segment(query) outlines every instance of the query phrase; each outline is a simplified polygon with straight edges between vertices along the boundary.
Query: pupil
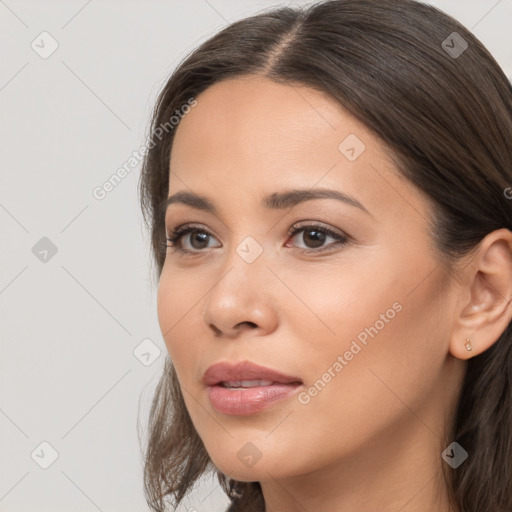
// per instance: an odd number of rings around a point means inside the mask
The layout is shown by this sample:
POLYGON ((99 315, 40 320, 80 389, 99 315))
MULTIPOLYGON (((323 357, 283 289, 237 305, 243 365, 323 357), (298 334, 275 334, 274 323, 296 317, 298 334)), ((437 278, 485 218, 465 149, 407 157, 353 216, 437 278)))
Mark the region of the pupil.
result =
MULTIPOLYGON (((326 234, 320 231, 312 229, 304 231, 304 234, 309 233, 314 235, 306 237, 308 238, 312 241, 313 245, 313 247, 318 247, 322 246, 324 241, 325 241, 326 234)), ((306 245, 308 245, 307 242, 306 245)))
POLYGON ((201 242, 206 242, 206 246, 207 246, 208 240, 209 235, 206 233, 198 232, 196 231, 191 238, 191 242, 192 246, 196 249, 200 249, 205 247, 201 246, 201 242), (199 241, 199 247, 197 247, 194 243, 194 241, 199 241))

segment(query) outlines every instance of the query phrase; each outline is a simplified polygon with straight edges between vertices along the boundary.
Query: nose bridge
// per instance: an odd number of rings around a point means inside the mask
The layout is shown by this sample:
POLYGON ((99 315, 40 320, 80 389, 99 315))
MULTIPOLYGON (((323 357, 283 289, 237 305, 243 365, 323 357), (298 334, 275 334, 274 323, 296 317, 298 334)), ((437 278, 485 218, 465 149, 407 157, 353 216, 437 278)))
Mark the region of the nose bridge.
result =
POLYGON ((225 259, 219 272, 218 280, 207 296, 204 307, 204 319, 207 325, 225 333, 233 332, 234 327, 242 323, 247 323, 268 329, 275 321, 275 314, 270 305, 274 302, 268 295, 273 288, 265 285, 266 281, 272 274, 266 266, 268 253, 261 242, 251 235, 239 235, 233 234, 233 240, 239 240, 231 246, 228 253, 224 255, 225 259))
POLYGON ((252 291, 252 295, 260 289, 265 280, 265 275, 270 272, 266 266, 268 261, 269 251, 269 247, 257 240, 254 236, 245 234, 240 235, 234 234, 233 239, 238 241, 229 248, 222 266, 222 270, 219 276, 223 276, 216 287, 223 288, 222 283, 229 288, 231 283, 234 283, 235 290, 243 293, 246 284, 252 291))

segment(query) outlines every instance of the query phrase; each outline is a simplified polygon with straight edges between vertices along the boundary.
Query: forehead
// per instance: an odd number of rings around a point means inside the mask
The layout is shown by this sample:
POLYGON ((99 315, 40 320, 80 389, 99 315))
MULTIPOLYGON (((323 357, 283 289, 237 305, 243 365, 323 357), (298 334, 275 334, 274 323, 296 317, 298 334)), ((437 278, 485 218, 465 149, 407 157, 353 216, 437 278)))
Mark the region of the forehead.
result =
POLYGON ((405 194, 406 202, 423 201, 416 190, 398 174, 391 160, 388 148, 364 125, 328 95, 304 85, 279 84, 261 77, 242 77, 222 81, 210 87, 197 97, 197 105, 181 120, 176 132, 171 154, 170 169, 177 177, 170 176, 170 188, 169 195, 179 190, 188 189, 237 204, 242 191, 245 198, 255 194, 258 198, 284 188, 323 186, 341 190, 361 200, 378 214, 379 208, 403 210, 405 194))
POLYGON ((179 148, 172 153, 171 158, 180 159, 182 151, 187 151, 187 157, 215 157, 216 162, 223 157, 230 161, 243 159, 248 167, 252 159, 269 164, 274 161, 281 162, 294 159, 315 158, 324 154, 326 158, 337 159, 341 156, 338 147, 347 135, 352 134, 371 145, 379 144, 364 125, 351 116, 335 101, 323 93, 302 85, 280 84, 261 77, 244 77, 222 81, 208 88, 197 98, 198 104, 179 124, 174 143, 179 148))

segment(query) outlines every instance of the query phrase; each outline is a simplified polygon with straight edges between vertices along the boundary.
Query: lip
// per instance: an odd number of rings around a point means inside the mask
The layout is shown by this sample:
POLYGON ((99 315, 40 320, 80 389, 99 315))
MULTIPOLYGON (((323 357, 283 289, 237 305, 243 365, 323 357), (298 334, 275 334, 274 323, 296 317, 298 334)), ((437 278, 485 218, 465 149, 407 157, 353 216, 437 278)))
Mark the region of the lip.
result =
POLYGON ((247 380, 270 380, 277 383, 283 384, 302 383, 301 379, 298 377, 286 375, 270 368, 258 365, 249 361, 234 363, 229 363, 225 362, 217 363, 209 367, 204 374, 203 381, 206 386, 212 386, 222 383, 220 382, 247 380))
POLYGON ((245 415, 254 414, 264 410, 272 404, 289 397, 297 392, 303 385, 302 380, 298 377, 287 375, 267 367, 261 366, 249 361, 244 361, 237 363, 229 363, 225 362, 214 364, 207 369, 203 377, 203 382, 207 388, 209 400, 213 408, 222 413, 232 415, 245 415), (245 388, 230 389, 221 385, 222 382, 242 381, 243 380, 269 380, 273 383, 266 386, 257 386, 245 388))

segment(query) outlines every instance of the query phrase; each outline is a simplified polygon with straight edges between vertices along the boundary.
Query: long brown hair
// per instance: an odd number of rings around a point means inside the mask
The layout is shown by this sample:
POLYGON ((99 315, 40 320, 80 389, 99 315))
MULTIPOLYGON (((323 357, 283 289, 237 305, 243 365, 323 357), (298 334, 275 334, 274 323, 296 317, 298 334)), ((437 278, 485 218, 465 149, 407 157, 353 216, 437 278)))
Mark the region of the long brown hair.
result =
MULTIPOLYGON (((259 75, 280 83, 306 85, 328 94, 381 138, 391 150, 400 172, 428 197, 436 209, 431 227, 438 253, 453 263, 471 251, 489 232, 504 227, 512 230, 512 207, 505 191, 512 185, 512 86, 498 64, 482 44, 457 21, 432 6, 409 0, 329 0, 303 8, 277 8, 233 23, 199 46, 181 62, 161 91, 152 117, 149 149, 144 160, 140 183, 141 205, 150 232, 157 278, 161 272, 165 257, 165 232, 162 205, 168 195, 170 154, 176 127, 168 121, 209 86, 232 76, 259 75)), ((512 506, 512 333, 510 324, 490 349, 468 361, 463 386, 447 439, 458 442, 470 455, 457 469, 442 470, 454 508, 463 512, 511 512, 512 506)), ((259 482, 236 482, 215 469, 189 417, 172 363, 168 358, 150 410, 144 472, 145 496, 153 511, 164 512, 167 498, 178 505, 205 471, 215 470, 223 489, 232 493, 230 511, 264 511, 264 502, 259 482)))

